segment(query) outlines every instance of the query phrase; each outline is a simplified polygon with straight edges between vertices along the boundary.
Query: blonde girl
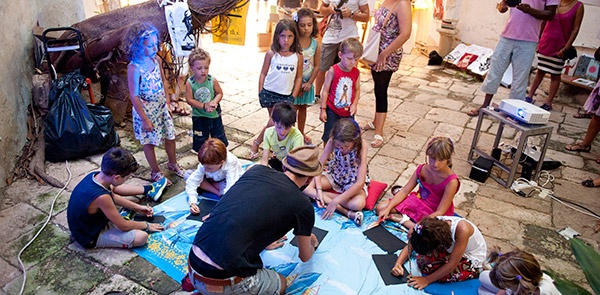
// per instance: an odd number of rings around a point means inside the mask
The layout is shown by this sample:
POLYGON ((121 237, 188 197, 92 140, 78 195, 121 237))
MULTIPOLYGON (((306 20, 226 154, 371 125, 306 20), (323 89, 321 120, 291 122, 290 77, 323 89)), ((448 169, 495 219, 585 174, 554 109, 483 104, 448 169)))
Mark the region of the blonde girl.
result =
POLYGON ((176 157, 175 128, 168 108, 169 100, 165 94, 162 77, 163 77, 162 68, 156 56, 158 49, 158 30, 150 24, 142 23, 133 26, 129 31, 127 37, 129 44, 128 56, 130 60, 128 67, 128 77, 129 93, 133 108, 133 124, 135 136, 143 146, 145 156, 151 169, 151 179, 156 182, 165 177, 158 166, 155 151, 155 146, 159 146, 164 142, 168 160, 167 168, 175 173, 178 177, 183 177, 184 172, 178 164, 176 157))
POLYGON ((498 249, 491 252, 488 259, 493 266, 492 270, 483 271, 479 277, 481 285, 478 291, 478 295, 504 294, 521 295, 537 294, 542 295, 559 295, 561 294, 554 285, 552 279, 547 275, 543 273, 538 262, 534 256, 529 253, 519 250, 515 250, 502 254, 498 249))
POLYGON ((355 121, 349 118, 342 118, 335 123, 320 159, 323 166, 331 156, 327 172, 315 178, 304 191, 306 195, 315 200, 320 208, 326 208, 321 217, 326 220, 337 210, 355 222, 359 227, 362 223, 363 217, 361 210, 365 207, 368 186, 367 163, 367 146, 361 137, 361 129, 355 121), (332 189, 335 192, 324 192, 332 189))
POLYGON ((260 155, 258 151, 259 147, 263 140, 265 129, 274 125, 271 117, 272 109, 275 103, 285 101, 292 103, 295 97, 299 96, 302 79, 302 68, 303 58, 298 40, 298 32, 295 21, 283 19, 278 22, 274 32, 272 45, 265 56, 259 79, 259 100, 262 108, 267 108, 269 115, 269 120, 257 138, 253 142, 249 157, 256 160, 260 155))
POLYGON ((379 221, 385 220, 389 218, 402 224, 409 229, 413 227, 415 223, 420 221, 424 217, 450 216, 454 214, 453 198, 458 191, 460 184, 458 177, 451 169, 452 163, 451 157, 454 152, 454 146, 452 140, 446 137, 435 137, 427 144, 426 153, 426 163, 418 166, 415 172, 404 187, 400 186, 392 186, 393 198, 381 202, 375 207, 379 217, 379 221), (417 192, 413 192, 413 189, 418 186, 417 192))
POLYGON ((303 8, 292 14, 297 25, 299 33, 299 43, 302 49, 302 53, 304 58, 303 63, 301 92, 299 96, 294 99, 294 105, 297 110, 297 120, 298 128, 304 136, 304 141, 308 144, 312 143, 312 139, 305 134, 305 125, 307 113, 307 107, 315 103, 314 81, 316 78, 320 64, 320 46, 316 39, 318 32, 316 17, 312 10, 307 8, 303 8))

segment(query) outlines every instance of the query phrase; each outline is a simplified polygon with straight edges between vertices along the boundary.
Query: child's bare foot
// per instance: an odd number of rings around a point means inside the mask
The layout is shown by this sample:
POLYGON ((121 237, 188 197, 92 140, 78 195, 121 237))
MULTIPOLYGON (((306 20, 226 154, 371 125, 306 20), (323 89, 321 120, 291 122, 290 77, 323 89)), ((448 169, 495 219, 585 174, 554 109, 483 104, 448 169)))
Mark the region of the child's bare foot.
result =
POLYGON ((259 149, 260 143, 257 141, 259 140, 254 140, 249 154, 248 157, 250 160, 254 160, 259 158, 260 156, 259 149))

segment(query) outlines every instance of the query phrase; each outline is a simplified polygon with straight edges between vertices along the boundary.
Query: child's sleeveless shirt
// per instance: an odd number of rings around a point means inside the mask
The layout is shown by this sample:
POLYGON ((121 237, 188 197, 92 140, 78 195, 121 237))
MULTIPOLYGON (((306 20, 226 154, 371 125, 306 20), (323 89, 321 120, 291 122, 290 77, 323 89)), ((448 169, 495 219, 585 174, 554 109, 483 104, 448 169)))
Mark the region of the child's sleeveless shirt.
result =
POLYGON ((339 63, 332 66, 334 73, 331 83, 327 101, 327 106, 338 115, 342 117, 351 117, 350 109, 350 105, 354 102, 356 94, 354 90, 360 74, 359 70, 354 66, 348 73, 339 68, 339 63))
MULTIPOLYGON (((213 77, 210 75, 208 75, 203 83, 200 83, 195 80, 194 76, 189 77, 188 80, 192 89, 193 99, 199 101, 203 103, 207 103, 213 101, 215 97, 213 82, 213 77)), ((216 109, 211 112, 208 112, 200 108, 192 107, 192 116, 197 117, 218 118, 219 114, 216 109)))
POLYGON ((307 48, 303 48, 303 67, 302 82, 305 83, 309 80, 313 73, 314 67, 314 56, 316 52, 317 46, 317 41, 313 38, 311 38, 311 42, 309 46, 307 48))
POLYGON ((291 95, 293 90, 297 70, 298 60, 298 54, 296 53, 286 57, 276 52, 271 59, 269 68, 262 88, 282 95, 291 95))

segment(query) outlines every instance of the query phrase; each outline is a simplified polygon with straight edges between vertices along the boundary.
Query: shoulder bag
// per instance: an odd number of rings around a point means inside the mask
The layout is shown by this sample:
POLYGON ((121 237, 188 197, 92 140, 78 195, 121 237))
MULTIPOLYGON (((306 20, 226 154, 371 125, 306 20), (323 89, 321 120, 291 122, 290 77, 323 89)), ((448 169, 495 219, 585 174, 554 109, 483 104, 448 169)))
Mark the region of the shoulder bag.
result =
MULTIPOLYGON (((376 23, 369 31, 368 37, 366 42, 363 47, 363 54, 361 58, 362 62, 368 65, 372 65, 372 64, 376 63, 379 52, 379 48, 381 36, 381 32, 376 30, 375 31, 376 23)), ((386 24, 390 17, 393 13, 395 9, 397 4, 395 4, 389 12, 385 18, 380 29, 384 29, 386 24)))

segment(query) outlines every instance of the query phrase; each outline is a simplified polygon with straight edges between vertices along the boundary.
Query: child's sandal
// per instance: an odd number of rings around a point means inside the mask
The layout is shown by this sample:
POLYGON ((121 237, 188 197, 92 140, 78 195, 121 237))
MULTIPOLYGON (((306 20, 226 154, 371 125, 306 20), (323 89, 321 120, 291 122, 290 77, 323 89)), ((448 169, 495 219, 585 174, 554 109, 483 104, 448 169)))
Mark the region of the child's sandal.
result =
POLYGON ((178 177, 183 178, 184 178, 185 174, 185 172, 177 163, 173 164, 169 163, 167 165, 167 169, 175 173, 178 177))
POLYGON ((364 216, 362 212, 360 211, 349 211, 348 214, 348 218, 352 219, 357 226, 361 226, 362 225, 362 221, 364 216), (352 215, 352 214, 354 214, 353 218, 352 215))
POLYGON ((164 176, 162 172, 158 171, 160 172, 153 173, 155 172, 151 172, 151 180, 154 182, 159 182, 161 179, 166 178, 167 182, 166 181, 166 186, 171 186, 172 184, 172 183, 169 179, 164 176))

